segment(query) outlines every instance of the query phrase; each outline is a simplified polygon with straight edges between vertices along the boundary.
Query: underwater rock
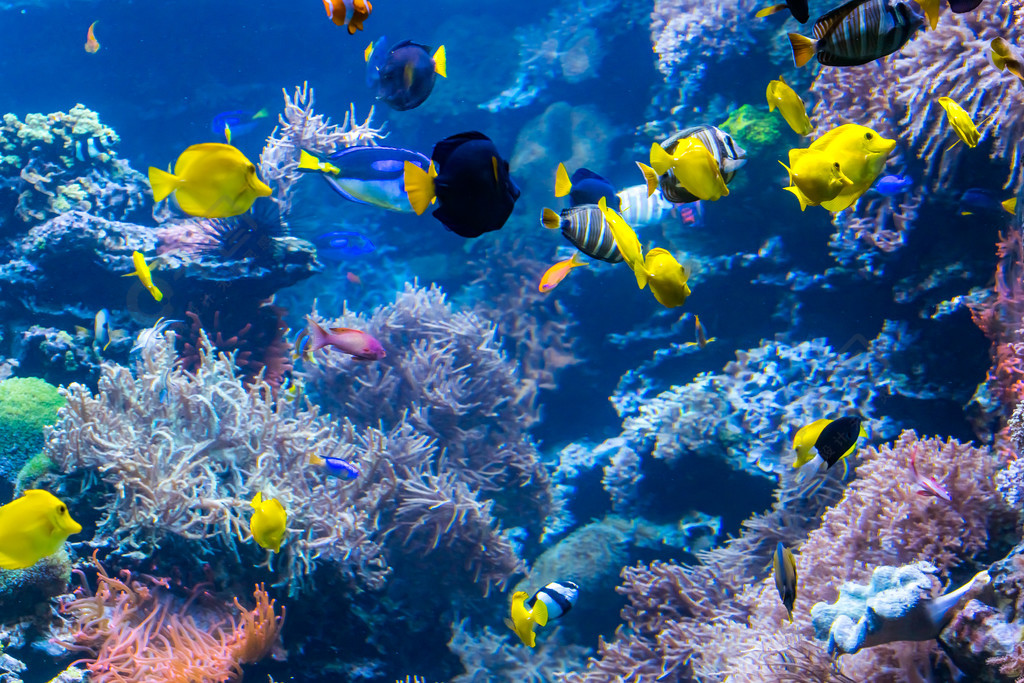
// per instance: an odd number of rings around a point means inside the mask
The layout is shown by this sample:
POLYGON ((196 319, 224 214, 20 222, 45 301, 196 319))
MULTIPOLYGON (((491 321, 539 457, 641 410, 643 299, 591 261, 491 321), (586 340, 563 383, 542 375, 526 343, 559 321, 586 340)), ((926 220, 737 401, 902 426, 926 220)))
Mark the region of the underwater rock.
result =
POLYGON ((71 577, 72 562, 66 547, 62 547, 55 553, 43 558, 31 567, 12 570, 0 570, 0 614, 6 622, 15 617, 36 615, 41 605, 46 605, 50 599, 66 593, 71 577))
POLYGON ((75 381, 93 384, 98 376, 102 358, 93 347, 90 339, 51 327, 32 325, 21 331, 14 341, 12 352, 20 374, 39 376, 56 385, 65 385, 75 381))

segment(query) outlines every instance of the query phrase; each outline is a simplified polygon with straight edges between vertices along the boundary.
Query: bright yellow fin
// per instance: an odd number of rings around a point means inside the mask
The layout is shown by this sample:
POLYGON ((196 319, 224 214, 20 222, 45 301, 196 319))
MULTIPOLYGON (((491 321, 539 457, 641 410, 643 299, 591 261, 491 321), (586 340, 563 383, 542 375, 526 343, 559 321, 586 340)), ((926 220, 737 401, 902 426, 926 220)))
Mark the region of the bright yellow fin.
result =
MULTIPOLYGON (((412 208, 417 215, 422 215, 426 210, 435 196, 434 182, 431 174, 412 162, 406 161, 404 165, 404 185, 412 208)), ((430 168, 433 170, 433 163, 430 168)))
POLYGON ((665 174, 671 166, 672 162, 672 157, 662 146, 655 142, 652 145, 650 152, 650 165, 658 176, 665 174))
POLYGON ((223 132, 227 145, 231 143, 231 130, 229 125, 225 124, 223 132))
POLYGON ((258 509, 262 501, 262 497, 261 492, 257 492, 257 493, 253 498, 250 503, 252 507, 258 509))
POLYGON ((556 170, 555 189, 555 197, 565 197, 571 192, 572 186, 571 182, 564 164, 560 163, 559 164, 556 170))
POLYGON ((530 616, 537 625, 542 627, 546 625, 548 621, 548 611, 546 605, 543 601, 538 599, 531 610, 530 616))
POLYGON ((300 157, 297 169, 303 170, 320 171, 321 169, 321 165, 320 160, 305 150, 300 150, 300 157))
POLYGON ((550 208, 543 208, 540 220, 542 225, 547 229, 556 230, 560 228, 561 222, 560 215, 550 208))
POLYGON ((635 162, 643 175, 647 187, 648 197, 652 196, 658 188, 660 180, 658 175, 654 169, 640 162, 635 162))
POLYGON ((935 29, 938 23, 940 11, 939 0, 919 0, 918 4, 924 12, 931 29, 935 29))
POLYGON ((781 3, 767 7, 766 7, 758 11, 754 16, 758 18, 763 18, 771 15, 783 10, 787 7, 786 3, 781 3))
POLYGON ((1006 200, 1001 203, 1002 208, 1009 213, 1014 214, 1016 213, 1017 198, 1011 198, 1006 200))
POLYGON ((790 40, 794 56, 794 60, 797 67, 801 67, 805 65, 814 57, 816 45, 815 41, 800 34, 794 33, 789 33, 788 36, 790 40))
POLYGON ((446 70, 446 51, 444 45, 441 45, 436 51, 433 56, 435 72, 442 77, 447 77, 446 70))
POLYGON ((373 41, 371 41, 364 50, 364 62, 368 62, 373 52, 373 41))
POLYGON ((158 202, 165 199, 178 187, 184 184, 185 180, 155 167, 149 167, 148 173, 150 183, 154 197, 154 201, 158 202))

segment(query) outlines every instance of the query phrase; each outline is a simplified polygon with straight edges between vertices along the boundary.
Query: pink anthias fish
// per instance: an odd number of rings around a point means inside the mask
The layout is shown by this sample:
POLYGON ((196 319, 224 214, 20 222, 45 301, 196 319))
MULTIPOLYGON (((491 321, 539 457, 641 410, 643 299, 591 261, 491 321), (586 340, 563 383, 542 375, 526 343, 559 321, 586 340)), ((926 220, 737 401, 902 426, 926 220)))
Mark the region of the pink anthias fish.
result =
POLYGON ((329 346, 334 347, 358 360, 371 361, 383 359, 386 353, 381 343, 374 337, 364 332, 349 328, 339 327, 326 330, 311 318, 307 317, 309 337, 309 343, 308 354, 329 346))
POLYGON ((948 503, 952 503, 950 494, 945 487, 932 478, 922 475, 917 471, 916 464, 916 454, 911 453, 910 462, 910 471, 918 488, 915 492, 919 495, 926 496, 934 496, 943 500, 948 503))

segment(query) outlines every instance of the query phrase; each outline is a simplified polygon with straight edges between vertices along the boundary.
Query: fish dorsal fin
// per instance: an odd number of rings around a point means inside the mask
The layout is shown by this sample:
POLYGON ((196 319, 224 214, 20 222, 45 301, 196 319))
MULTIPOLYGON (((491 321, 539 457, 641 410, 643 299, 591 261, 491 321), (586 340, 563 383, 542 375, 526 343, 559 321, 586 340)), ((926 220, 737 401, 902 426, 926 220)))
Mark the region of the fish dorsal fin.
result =
POLYGON ((252 499, 250 504, 254 509, 258 509, 263 501, 261 492, 257 492, 253 499, 252 499))
POLYGON ((563 163, 560 162, 556 170, 555 189, 555 197, 565 197, 571 192, 572 184, 563 163))
POLYGON ((337 334, 355 333, 359 333, 359 331, 352 328, 342 327, 333 327, 335 328, 330 328, 330 332, 337 334))
MULTIPOLYGON (((850 124, 843 124, 827 132, 815 140, 808 148, 812 150, 819 150, 827 148, 831 144, 847 130, 846 126, 850 124)), ((791 156, 790 160, 793 164, 793 159, 791 156)))
POLYGON ((435 144, 431 157, 437 164, 443 168, 445 163, 451 155, 458 147, 467 142, 478 140, 482 140, 491 141, 486 135, 477 131, 470 131, 451 136, 435 144))
POLYGON ((530 615, 532 619, 537 625, 542 627, 547 624, 549 616, 546 604, 541 600, 537 600, 531 610, 530 615))
POLYGON ((498 185, 500 181, 498 167, 498 160, 496 156, 491 157, 492 164, 492 168, 495 185, 498 185))
POLYGON ((813 33, 818 39, 822 39, 830 33, 852 12, 861 5, 864 4, 864 0, 850 0, 850 1, 828 12, 820 17, 815 23, 813 27, 813 33))
POLYGON ((368 63, 372 54, 374 49, 374 44, 372 40, 364 50, 364 62, 368 63))

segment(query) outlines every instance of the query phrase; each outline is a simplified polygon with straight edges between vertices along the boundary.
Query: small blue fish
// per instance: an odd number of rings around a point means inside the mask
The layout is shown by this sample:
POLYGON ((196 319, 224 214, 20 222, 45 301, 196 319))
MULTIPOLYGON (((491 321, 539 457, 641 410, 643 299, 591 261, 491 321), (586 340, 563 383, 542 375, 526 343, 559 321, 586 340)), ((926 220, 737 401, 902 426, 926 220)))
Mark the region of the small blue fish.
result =
POLYGON ((970 188, 964 192, 959 201, 958 206, 958 213, 963 216, 967 216, 975 214, 1002 214, 1004 211, 999 198, 996 194, 989 190, 980 188, 970 188))
POLYGON ((363 234, 353 231, 332 231, 317 236, 312 240, 317 249, 318 256, 327 261, 336 262, 364 255, 373 252, 375 248, 374 244, 363 234))
POLYGON ((404 166, 407 161, 425 171, 429 168, 430 160, 424 155, 414 151, 400 148, 369 146, 354 146, 340 150, 326 159, 321 159, 302 149, 300 156, 299 170, 319 173, 340 196, 352 202, 369 205, 397 212, 413 212, 405 189, 404 166))
POLYGON ((384 49, 386 40, 382 38, 363 51, 367 66, 367 84, 377 89, 377 99, 398 111, 410 110, 422 104, 431 94, 437 75, 446 76, 446 53, 443 45, 431 55, 428 47, 407 40, 399 43, 388 51, 384 49))
POLYGON ((321 458, 315 455, 310 455, 310 464, 323 469, 326 474, 333 477, 344 479, 354 479, 358 477, 360 472, 356 467, 344 459, 332 457, 321 458))
POLYGON ((240 110, 235 110, 223 112, 216 115, 211 122, 211 131, 218 136, 225 136, 225 129, 229 129, 232 136, 243 135, 252 131, 259 125, 259 120, 268 117, 268 112, 265 108, 255 112, 240 110))
POLYGON ((912 187, 914 183, 913 179, 906 175, 887 175, 880 178, 872 188, 881 195, 889 197, 904 193, 912 187))

